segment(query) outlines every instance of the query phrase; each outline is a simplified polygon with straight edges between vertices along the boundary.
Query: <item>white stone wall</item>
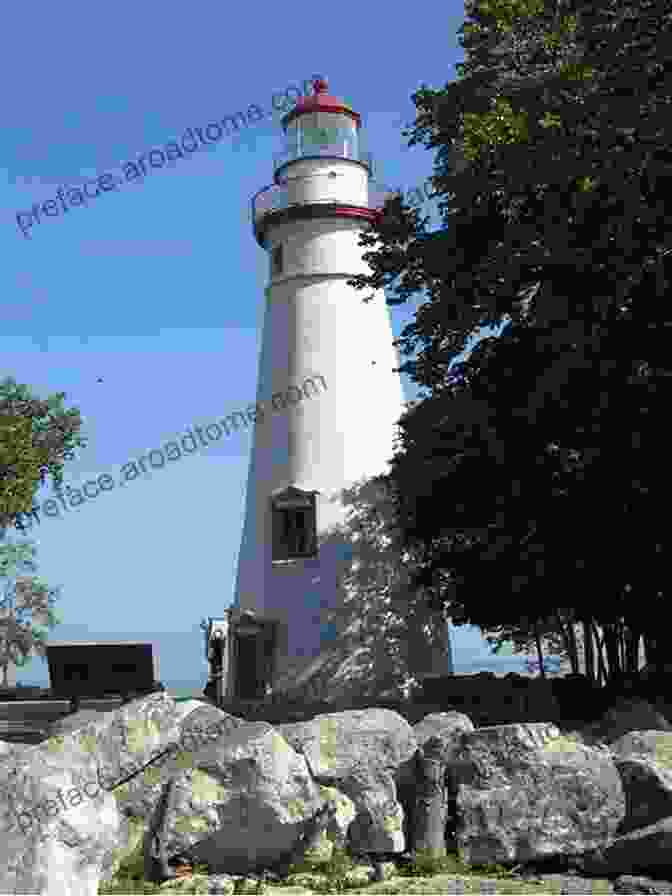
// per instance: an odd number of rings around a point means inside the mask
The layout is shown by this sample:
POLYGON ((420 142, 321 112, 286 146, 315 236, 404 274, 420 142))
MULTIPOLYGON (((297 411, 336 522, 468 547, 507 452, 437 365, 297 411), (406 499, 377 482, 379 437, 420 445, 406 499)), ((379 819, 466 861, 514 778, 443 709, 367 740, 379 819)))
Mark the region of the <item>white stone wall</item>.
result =
MULTIPOLYGON (((255 426, 234 605, 281 621, 278 675, 305 668, 328 646, 334 631, 325 625, 325 611, 337 601, 339 582, 351 558, 346 546, 323 545, 317 558, 272 566, 270 495, 288 486, 317 491, 317 536, 346 519, 339 492, 361 479, 386 472, 395 447, 398 420, 405 410, 393 332, 383 290, 369 303, 362 300, 370 293, 353 289, 345 282, 356 274, 369 272, 357 240, 365 222, 340 217, 318 217, 284 222, 267 234, 268 249, 283 243, 283 269, 267 286, 257 399, 263 410, 271 407, 271 397, 322 375, 327 388, 283 410, 266 414, 255 426)), ((368 207, 368 181, 365 169, 349 161, 323 158, 293 163, 286 172, 291 179, 288 202, 329 200, 368 207)), ((443 673, 450 659, 441 659, 443 673)))

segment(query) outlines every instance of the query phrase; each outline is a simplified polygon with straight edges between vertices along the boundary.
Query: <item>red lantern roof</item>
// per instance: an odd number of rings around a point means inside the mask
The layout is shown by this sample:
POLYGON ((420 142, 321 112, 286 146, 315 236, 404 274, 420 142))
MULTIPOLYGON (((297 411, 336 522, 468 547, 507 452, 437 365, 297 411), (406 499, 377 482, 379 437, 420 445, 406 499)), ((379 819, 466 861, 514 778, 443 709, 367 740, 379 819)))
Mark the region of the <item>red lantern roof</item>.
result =
POLYGON ((314 95, 300 98, 293 109, 283 117, 282 122, 285 131, 289 123, 302 114, 321 112, 344 114, 349 116, 356 122, 357 128, 361 127, 361 116, 342 100, 328 94, 328 82, 323 79, 316 79, 313 83, 314 95))

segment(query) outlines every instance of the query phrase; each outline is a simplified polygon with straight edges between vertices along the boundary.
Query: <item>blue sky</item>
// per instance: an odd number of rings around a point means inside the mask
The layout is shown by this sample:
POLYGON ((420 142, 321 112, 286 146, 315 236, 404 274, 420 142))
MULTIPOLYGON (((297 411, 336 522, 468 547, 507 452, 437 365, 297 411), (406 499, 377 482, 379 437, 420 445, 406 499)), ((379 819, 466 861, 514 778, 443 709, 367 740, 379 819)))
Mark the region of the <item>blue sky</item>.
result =
MULTIPOLYGON (((16 212, 54 198, 58 187, 120 170, 122 164, 180 137, 188 129, 258 106, 270 113, 272 96, 315 76, 326 76, 333 94, 347 98, 362 115, 379 182, 411 191, 432 173, 432 152, 405 148, 399 119, 414 120, 411 94, 424 82, 437 88, 456 77, 454 65, 463 59, 456 32, 464 20, 462 4, 425 3, 411 18, 406 10, 370 8, 345 0, 324 29, 313 5, 299 0, 290 16, 266 7, 239 5, 233 18, 222 4, 139 4, 122 0, 107 12, 79 3, 40 6, 38 29, 33 7, 11 2, 4 10, 6 43, 0 64, 6 86, 0 168, 2 211, 0 218, 0 378, 10 375, 40 396, 66 391, 66 405, 80 408, 89 445, 79 458, 66 466, 65 481, 74 487, 107 472, 118 482, 120 466, 196 425, 218 419, 255 401, 261 315, 269 262, 252 236, 248 206, 254 193, 272 181, 272 155, 283 150, 278 116, 250 129, 244 144, 225 137, 213 147, 149 172, 143 180, 90 199, 87 206, 38 221, 25 239, 17 227, 16 212)), ((251 437, 242 432, 94 499, 58 519, 46 518, 28 534, 37 544, 40 575, 63 590, 58 609, 64 622, 51 634, 55 640, 151 640, 158 651, 160 677, 166 686, 202 687, 207 673, 199 620, 220 614, 232 602, 251 437)), ((521 669, 521 658, 494 658, 476 628, 451 628, 456 671, 521 669)), ((47 664, 36 658, 18 676, 23 683, 48 684, 47 664)), ((414 316, 414 303, 391 309, 395 337, 414 316)), ((404 378, 405 397, 412 400, 417 390, 404 378)), ((440 220, 431 202, 433 226, 440 220)))

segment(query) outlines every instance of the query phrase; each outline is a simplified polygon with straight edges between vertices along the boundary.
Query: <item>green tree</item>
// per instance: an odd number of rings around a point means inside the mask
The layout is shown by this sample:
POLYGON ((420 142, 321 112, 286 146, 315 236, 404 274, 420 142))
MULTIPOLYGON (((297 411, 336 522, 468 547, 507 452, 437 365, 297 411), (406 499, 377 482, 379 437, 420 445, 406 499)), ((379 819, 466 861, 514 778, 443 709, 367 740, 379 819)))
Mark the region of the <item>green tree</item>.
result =
POLYGON ((669 330, 670 243, 661 199, 671 181, 669 48, 671 12, 661 3, 639 2, 525 4, 506 1, 470 5, 464 31, 467 56, 458 80, 437 91, 424 87, 413 96, 418 116, 410 140, 436 152, 433 186, 439 195, 444 227, 430 235, 416 213, 394 198, 374 228, 360 239, 372 272, 349 281, 358 289, 390 289, 394 305, 424 290, 424 301, 397 343, 410 359, 400 367, 425 391, 400 420, 402 445, 391 466, 401 544, 419 549, 417 578, 432 601, 477 626, 527 619, 528 635, 563 606, 585 626, 602 625, 610 679, 632 670, 641 636, 652 659, 660 656, 666 582, 663 561, 670 539, 663 526, 667 461, 658 426, 670 398, 670 360, 664 336, 669 330), (502 335, 483 339, 463 364, 450 366, 478 328, 503 324, 502 335), (503 595, 501 618, 493 620, 492 595, 503 595))
POLYGON ((0 420, 0 513, 5 518, 13 516, 30 506, 35 492, 39 488, 42 465, 44 461, 44 453, 33 445, 31 424, 29 419, 12 415, 2 415, 0 420))
POLYGON ((6 687, 8 683, 7 675, 10 662, 22 668, 29 663, 32 653, 45 659, 48 631, 62 621, 53 608, 61 589, 50 588, 34 574, 38 568, 35 562, 36 548, 29 542, 4 542, 0 546, 0 582, 2 586, 2 596, 0 600, 0 668, 2 672, 2 684, 6 687))
POLYGON ((0 382, 0 536, 11 525, 16 525, 20 513, 29 513, 33 505, 34 494, 50 474, 54 485, 61 486, 63 476, 63 461, 74 459, 73 448, 85 446, 86 440, 78 434, 83 421, 77 408, 65 409, 63 403, 66 393, 56 393, 44 400, 34 397, 27 386, 18 384, 9 377, 0 382))

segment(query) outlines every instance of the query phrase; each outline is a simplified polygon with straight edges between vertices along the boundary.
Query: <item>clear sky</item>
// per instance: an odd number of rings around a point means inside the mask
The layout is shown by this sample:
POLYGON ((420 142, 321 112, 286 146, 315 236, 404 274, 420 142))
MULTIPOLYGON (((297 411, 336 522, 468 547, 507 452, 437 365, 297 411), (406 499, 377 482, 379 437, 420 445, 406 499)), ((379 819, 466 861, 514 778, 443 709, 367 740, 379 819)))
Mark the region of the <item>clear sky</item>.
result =
MULTIPOLYGON (((4 54, 3 140, 0 150, 0 360, 0 378, 10 375, 42 397, 64 390, 67 405, 80 408, 90 445, 65 468, 65 483, 75 488, 107 472, 118 484, 122 465, 184 433, 187 427, 219 419, 255 401, 258 351, 268 259, 252 237, 248 206, 254 193, 272 181, 272 155, 282 150, 279 114, 249 129, 244 143, 227 138, 159 168, 147 167, 147 176, 51 216, 53 205, 28 227, 30 207, 54 199, 60 185, 70 188, 108 172, 120 177, 123 164, 182 137, 188 127, 202 127, 257 105, 270 116, 273 94, 295 96, 307 78, 326 76, 332 93, 347 98, 362 115, 379 182, 410 191, 432 174, 432 153, 402 141, 400 120, 413 121, 412 93, 424 82, 436 89, 457 76, 453 65, 463 59, 456 32, 464 20, 462 4, 423 2, 412 11, 346 1, 328 12, 300 0, 287 12, 279 8, 220 4, 139 4, 121 0, 113 8, 77 3, 40 6, 37 29, 35 8, 14 1, 4 8, 4 54), (28 235, 17 227, 17 211, 28 235)), ((37 543, 40 576, 63 589, 58 609, 64 621, 50 635, 55 640, 151 640, 159 654, 159 675, 166 686, 202 688, 207 672, 199 620, 218 615, 232 603, 251 435, 241 432, 53 518, 44 517, 27 535, 37 543)), ((520 670, 522 658, 496 658, 474 627, 451 628, 456 672, 520 670)), ((48 665, 37 658, 19 673, 19 682, 48 684, 48 665)), ((414 316, 414 303, 391 309, 395 337, 414 316)), ((434 203, 426 204, 435 227, 439 220, 434 203)), ((407 400, 417 390, 404 378, 407 400)))

